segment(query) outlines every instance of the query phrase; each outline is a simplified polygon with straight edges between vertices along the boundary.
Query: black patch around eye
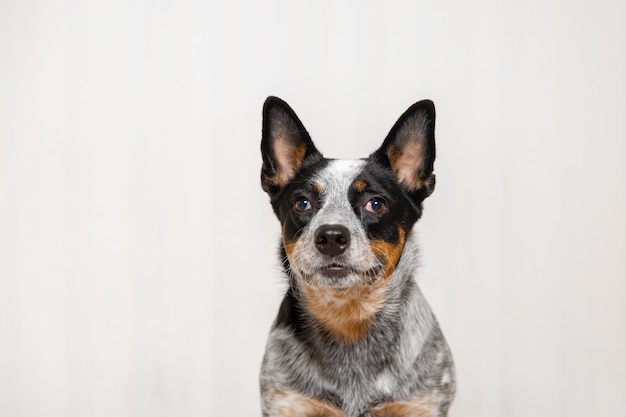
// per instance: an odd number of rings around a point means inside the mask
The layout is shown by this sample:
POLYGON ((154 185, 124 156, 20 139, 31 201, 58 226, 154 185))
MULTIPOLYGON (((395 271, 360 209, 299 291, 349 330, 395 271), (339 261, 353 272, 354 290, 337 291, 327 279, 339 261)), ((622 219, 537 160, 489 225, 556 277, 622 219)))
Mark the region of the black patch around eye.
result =
POLYGON ((388 167, 382 166, 374 161, 368 160, 361 173, 355 181, 363 181, 368 185, 359 192, 353 186, 349 191, 349 197, 356 215, 360 218, 367 234, 370 239, 381 239, 392 243, 398 240, 398 228, 401 227, 408 233, 421 214, 421 207, 417 207, 398 183, 395 177, 388 167), (382 198, 386 206, 382 213, 374 213, 366 210, 365 205, 374 198, 382 198))
POLYGON ((324 168, 329 163, 330 159, 324 159, 309 165, 304 165, 298 173, 294 177, 271 202, 275 212, 283 225, 293 208, 296 199, 301 196, 309 198, 311 202, 316 201, 318 194, 314 189, 314 186, 311 180, 316 172, 324 168))
POLYGON ((282 225, 284 238, 289 241, 295 241, 319 208, 320 203, 319 192, 316 191, 316 187, 312 178, 315 178, 315 173, 322 169, 328 164, 329 160, 325 159, 309 166, 306 166, 286 185, 277 199, 272 202, 272 203, 282 225), (307 200, 310 205, 310 208, 303 210, 296 207, 303 207, 301 199, 307 200))

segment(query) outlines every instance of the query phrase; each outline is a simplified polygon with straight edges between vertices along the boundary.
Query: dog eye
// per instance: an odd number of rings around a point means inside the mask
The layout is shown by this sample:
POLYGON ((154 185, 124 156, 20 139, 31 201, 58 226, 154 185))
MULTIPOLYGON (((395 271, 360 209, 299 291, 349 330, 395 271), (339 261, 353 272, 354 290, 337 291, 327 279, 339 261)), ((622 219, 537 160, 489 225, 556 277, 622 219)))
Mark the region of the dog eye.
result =
POLYGON ((386 209, 386 205, 383 199, 378 197, 376 197, 371 199, 367 202, 365 206, 365 210, 376 214, 380 214, 384 212, 386 209))
POLYGON ((299 197, 294 203, 294 208, 298 211, 306 211, 311 209, 312 207, 311 203, 308 199, 304 197, 299 197))

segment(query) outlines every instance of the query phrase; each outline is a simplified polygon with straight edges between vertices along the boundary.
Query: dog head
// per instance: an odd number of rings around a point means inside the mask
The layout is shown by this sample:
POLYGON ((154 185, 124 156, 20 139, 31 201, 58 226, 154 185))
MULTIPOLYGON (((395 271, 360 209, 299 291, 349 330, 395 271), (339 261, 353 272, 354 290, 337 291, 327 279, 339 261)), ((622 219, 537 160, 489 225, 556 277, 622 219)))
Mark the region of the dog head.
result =
POLYGON ((433 170, 435 155, 435 142, 434 138, 435 114, 434 104, 429 99, 414 103, 395 123, 380 148, 365 159, 347 160, 327 159, 318 151, 300 120, 288 104, 276 97, 269 97, 264 104, 261 148, 263 161, 261 176, 262 187, 269 195, 273 209, 282 226, 282 251, 287 272, 292 276, 315 286, 342 288, 372 283, 392 276, 403 252, 406 240, 415 222, 421 217, 423 200, 431 194, 435 185, 433 170))

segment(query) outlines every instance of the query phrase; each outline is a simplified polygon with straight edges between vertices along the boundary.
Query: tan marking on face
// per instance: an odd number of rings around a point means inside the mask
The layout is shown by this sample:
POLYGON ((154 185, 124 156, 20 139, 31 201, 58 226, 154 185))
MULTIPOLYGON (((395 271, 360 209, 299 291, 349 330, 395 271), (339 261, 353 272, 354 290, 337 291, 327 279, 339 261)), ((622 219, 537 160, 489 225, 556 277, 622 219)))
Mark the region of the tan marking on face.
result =
POLYGON ((323 192, 325 188, 324 184, 319 181, 315 181, 313 184, 313 190, 317 193, 319 194, 323 192))
POLYGON ((280 187, 282 187, 290 181, 299 169, 306 154, 306 146, 302 143, 295 147, 288 139, 278 137, 274 144, 274 151, 276 160, 278 165, 275 169, 276 175, 268 180, 271 184, 280 187))
POLYGON ((405 231, 399 226, 398 231, 399 235, 398 242, 394 244, 381 240, 377 240, 370 243, 370 247, 375 256, 382 259, 384 266, 384 276, 387 278, 392 275, 399 260, 403 250, 405 242, 405 231))
POLYGON ((403 183, 411 190, 416 190, 422 187, 422 182, 419 177, 419 173, 424 156, 424 148, 422 142, 408 141, 401 149, 396 147, 389 147, 387 154, 389 160, 393 171, 399 182, 403 183))
POLYGON ((430 397, 421 397, 416 399, 408 401, 392 401, 383 403, 376 406, 371 409, 372 415, 375 417, 433 417, 439 415, 438 410, 439 402, 430 397))
POLYGON ((358 192, 363 192, 367 186, 369 184, 363 180, 356 180, 353 184, 353 188, 358 192))
POLYGON ((297 240, 292 240, 294 241, 289 240, 285 235, 285 226, 283 226, 282 229, 282 236, 283 246, 288 257, 289 258, 291 258, 297 243, 297 240))
POLYGON ((272 410, 273 411, 270 415, 278 417, 301 417, 305 416, 344 417, 344 413, 338 408, 329 402, 324 400, 311 398, 298 393, 287 391, 276 391, 272 396, 270 400, 273 405, 272 410))
POLYGON ((309 312, 334 338, 346 342, 354 342, 362 338, 367 331, 376 313, 382 309, 387 298, 388 290, 388 280, 380 280, 370 285, 359 285, 343 289, 313 286, 301 280, 305 301, 309 312))

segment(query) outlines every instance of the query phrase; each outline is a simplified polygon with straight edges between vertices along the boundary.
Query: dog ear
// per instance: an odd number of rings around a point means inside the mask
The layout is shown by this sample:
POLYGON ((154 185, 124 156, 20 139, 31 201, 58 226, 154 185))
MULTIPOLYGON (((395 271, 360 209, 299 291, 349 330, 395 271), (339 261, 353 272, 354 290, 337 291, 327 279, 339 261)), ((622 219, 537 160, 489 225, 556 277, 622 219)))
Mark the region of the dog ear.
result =
POLYGON ((427 197, 434 191, 435 183, 435 177, 433 173, 435 156, 435 110, 434 103, 429 100, 423 100, 414 104, 402 114, 392 128, 381 146, 373 155, 380 162, 390 167, 399 182, 407 192, 420 202, 427 197))
POLYGON ((270 96, 266 100, 263 107, 263 119, 261 149, 263 161, 261 176, 261 181, 263 189, 270 194, 276 193, 288 183, 296 174, 306 160, 317 160, 322 159, 322 155, 315 147, 308 133, 295 113, 288 104, 279 98, 270 96))

